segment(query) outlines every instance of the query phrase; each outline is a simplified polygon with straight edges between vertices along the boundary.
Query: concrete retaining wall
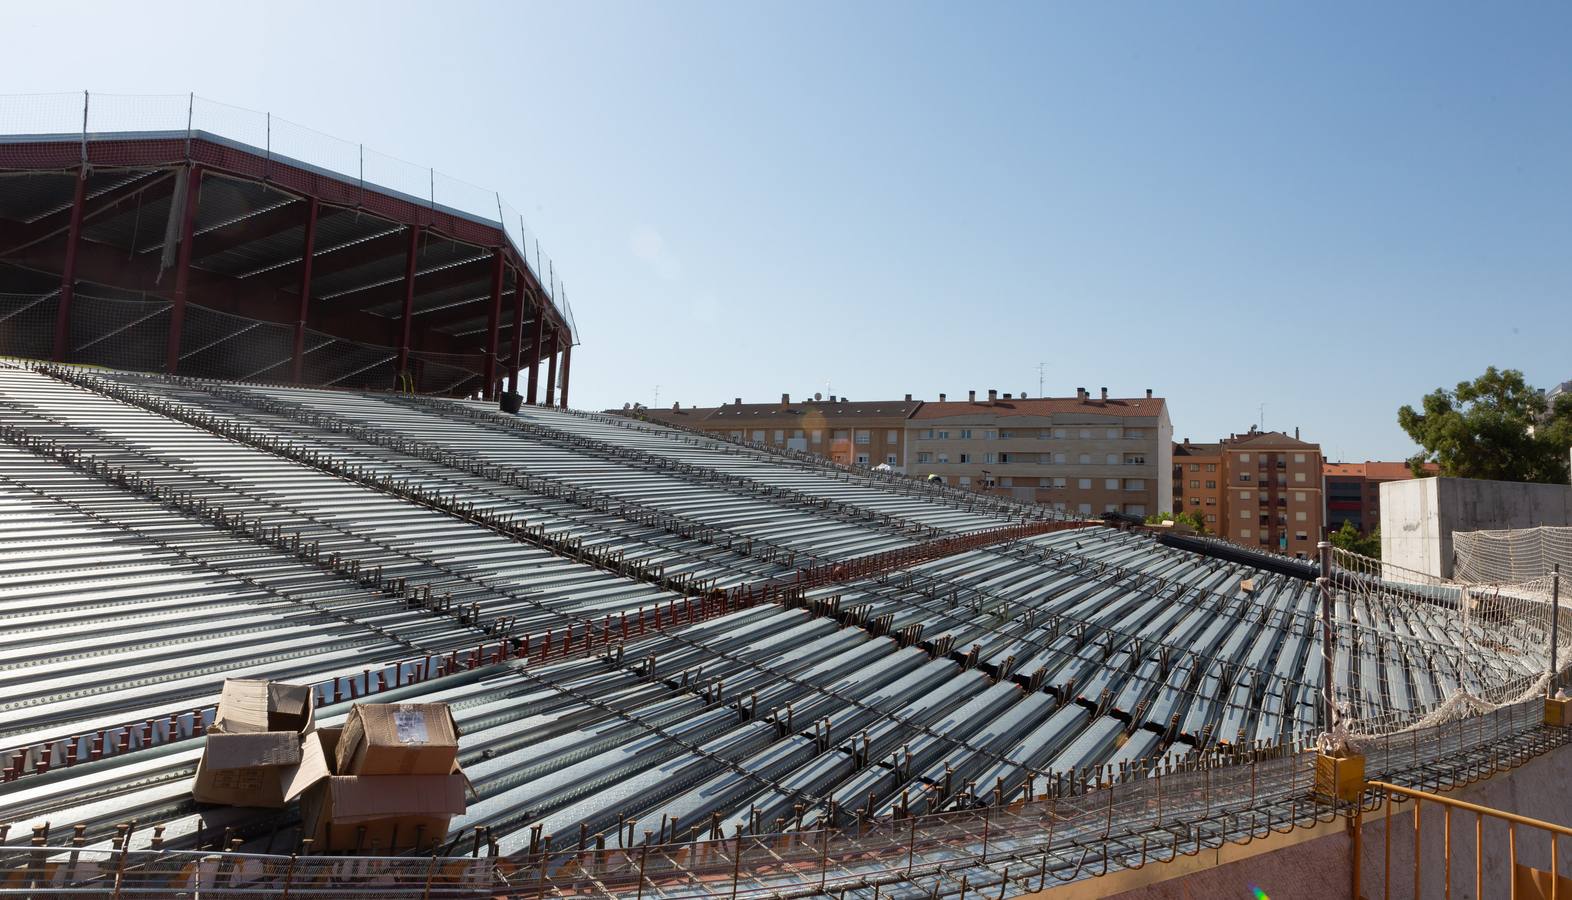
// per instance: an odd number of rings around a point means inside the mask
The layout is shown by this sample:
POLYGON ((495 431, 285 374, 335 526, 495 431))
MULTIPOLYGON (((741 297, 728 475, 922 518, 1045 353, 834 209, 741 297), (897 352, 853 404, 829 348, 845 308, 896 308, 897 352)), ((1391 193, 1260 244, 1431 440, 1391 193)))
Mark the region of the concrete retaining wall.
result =
POLYGON ((1382 561, 1439 577, 1450 578, 1453 573, 1453 532, 1489 529, 1529 528, 1541 525, 1572 525, 1572 486, 1447 478, 1427 478, 1388 482, 1380 484, 1382 561))

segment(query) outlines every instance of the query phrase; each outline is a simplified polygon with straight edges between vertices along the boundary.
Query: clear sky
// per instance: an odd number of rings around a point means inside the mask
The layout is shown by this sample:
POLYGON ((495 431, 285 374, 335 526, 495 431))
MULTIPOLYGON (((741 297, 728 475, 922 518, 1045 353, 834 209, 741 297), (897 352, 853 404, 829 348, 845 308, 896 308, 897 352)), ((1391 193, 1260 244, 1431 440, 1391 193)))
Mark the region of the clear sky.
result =
POLYGON ((501 191, 521 209, 560 268, 582 332, 571 381, 575 407, 620 406, 626 401, 702 404, 824 391, 857 399, 1020 390, 1062 395, 1082 386, 1128 396, 1150 387, 1169 399, 1176 436, 1209 440, 1259 421, 1321 442, 1329 458, 1401 458, 1414 450, 1394 421, 1397 406, 1493 366, 1521 368, 1540 387, 1572 377, 1572 8, 1566 3, 676 3, 24 3, 5 10, 5 92, 187 93, 262 110, 501 191))

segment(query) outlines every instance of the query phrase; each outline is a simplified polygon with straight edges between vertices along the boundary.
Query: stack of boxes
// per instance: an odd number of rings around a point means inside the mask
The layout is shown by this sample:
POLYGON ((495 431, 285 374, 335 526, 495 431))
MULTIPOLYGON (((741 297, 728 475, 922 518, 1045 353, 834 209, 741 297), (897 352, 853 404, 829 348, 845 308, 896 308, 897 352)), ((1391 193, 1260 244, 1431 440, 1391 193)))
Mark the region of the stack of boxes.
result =
POLYGON ((302 834, 316 851, 391 854, 430 850, 444 841, 452 815, 464 812, 467 782, 457 762, 457 729, 446 704, 356 704, 342 728, 315 728, 310 687, 256 681, 227 681, 192 790, 198 802, 278 808, 297 798, 301 800, 302 834))

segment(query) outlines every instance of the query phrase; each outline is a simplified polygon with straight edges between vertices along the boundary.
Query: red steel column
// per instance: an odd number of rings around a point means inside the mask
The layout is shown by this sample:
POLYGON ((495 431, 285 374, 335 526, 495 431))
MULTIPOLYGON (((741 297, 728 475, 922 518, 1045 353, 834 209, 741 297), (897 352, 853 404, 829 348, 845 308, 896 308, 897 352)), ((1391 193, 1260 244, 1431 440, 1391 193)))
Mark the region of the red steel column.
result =
POLYGON ((501 247, 493 250, 493 266, 490 301, 487 322, 487 348, 483 363, 483 399, 492 400, 496 399, 496 382, 495 373, 499 342, 499 331, 504 273, 504 256, 501 247))
POLYGON ((544 316, 546 305, 538 296, 530 338, 531 353, 528 359, 528 382, 526 402, 534 406, 538 401, 538 389, 539 363, 541 356, 543 340, 544 316))
POLYGON ((514 314, 512 332, 512 346, 509 370, 509 390, 514 393, 519 393, 519 379, 523 349, 524 333, 523 325, 526 312, 526 293, 524 274, 523 270, 515 270, 514 314))
POLYGON ((544 405, 548 407, 555 405, 555 388, 557 368, 557 348, 558 332, 553 329, 547 350, 547 372, 544 401, 544 405))
POLYGON ((564 409, 568 409, 568 398, 571 352, 572 345, 570 337, 562 352, 561 377, 560 406, 564 409))
POLYGON ((74 190, 73 201, 63 265, 60 295, 54 337, 52 359, 57 362, 64 362, 68 353, 71 307, 74 295, 75 271, 83 217, 87 173, 85 166, 79 173, 74 190))
POLYGON ((422 229, 421 225, 411 225, 408 230, 409 234, 404 282, 404 296, 401 323, 401 335, 397 360, 397 374, 400 380, 399 387, 403 388, 403 378, 408 370, 408 360, 411 343, 415 281, 420 239, 422 229))
POLYGON ((316 196, 309 199, 309 208, 304 237, 303 256, 297 322, 294 332, 291 378, 294 383, 299 384, 303 379, 303 366, 304 338, 310 299, 315 236, 320 204, 316 196))
POLYGON ((194 228, 202 171, 200 167, 194 165, 188 168, 185 203, 177 258, 173 302, 171 310, 166 357, 166 372, 170 374, 176 373, 179 361, 183 323, 185 313, 194 228))

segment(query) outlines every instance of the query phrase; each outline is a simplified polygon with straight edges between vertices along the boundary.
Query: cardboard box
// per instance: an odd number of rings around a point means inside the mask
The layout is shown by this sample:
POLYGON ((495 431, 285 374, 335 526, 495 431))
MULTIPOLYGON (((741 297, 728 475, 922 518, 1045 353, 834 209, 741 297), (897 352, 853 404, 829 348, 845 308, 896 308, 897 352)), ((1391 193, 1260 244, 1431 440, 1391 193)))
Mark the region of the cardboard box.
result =
POLYGON ((303 835, 312 838, 314 851, 389 854, 430 850, 445 840, 451 817, 466 810, 466 780, 454 763, 445 775, 337 775, 332 764, 343 744, 340 729, 322 729, 306 737, 300 762, 285 789, 287 797, 301 797, 303 835))
POLYGON ((193 797, 199 802, 239 806, 280 808, 287 802, 285 786, 301 760, 301 736, 314 729, 314 712, 310 687, 258 681, 226 680, 214 724, 210 726, 202 758, 199 763, 192 790, 193 797))
POLYGON ((335 757, 337 775, 424 775, 445 776, 454 772, 458 748, 457 728, 446 704, 356 704, 352 708, 339 740, 335 757))

